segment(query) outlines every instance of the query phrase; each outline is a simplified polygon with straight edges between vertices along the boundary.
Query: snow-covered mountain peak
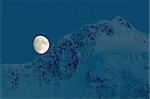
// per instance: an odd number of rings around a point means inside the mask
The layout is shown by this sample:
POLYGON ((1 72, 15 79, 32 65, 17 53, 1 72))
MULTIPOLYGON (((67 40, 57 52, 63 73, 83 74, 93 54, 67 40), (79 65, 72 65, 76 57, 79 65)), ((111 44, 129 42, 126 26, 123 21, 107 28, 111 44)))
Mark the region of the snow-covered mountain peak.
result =
POLYGON ((128 28, 131 29, 135 28, 133 27, 134 26, 130 24, 127 20, 122 17, 116 16, 118 17, 116 17, 111 21, 118 23, 119 25, 123 25, 128 28))
POLYGON ((103 54, 113 54, 126 53, 141 52, 148 51, 148 37, 138 30, 133 27, 128 21, 121 17, 115 17, 114 19, 110 20, 102 20, 95 23, 89 24, 82 26, 80 30, 66 35, 65 38, 73 40, 73 43, 78 43, 77 45, 81 44, 82 42, 82 45, 86 45, 90 46, 91 45, 95 47, 96 53, 103 54), (95 42, 93 43, 89 43, 90 42, 95 42), (91 44, 90 45, 89 45, 87 43, 91 44))
MULTIPOLYGON (((96 44, 95 49, 97 53, 103 54, 120 53, 128 53, 148 51, 148 37, 141 32, 134 28, 129 22, 124 19, 120 17, 117 17, 110 21, 102 21, 98 23, 100 23, 105 22, 101 25, 103 25, 102 30, 106 30, 105 31, 106 32, 102 33, 102 36, 99 36, 96 40, 96 44), (111 30, 113 32, 108 32, 111 30), (107 35, 107 34, 111 34, 112 35, 107 35)), ((103 32, 103 31, 100 31, 100 33, 103 32)))
POLYGON ((104 20, 94 23, 83 26, 78 31, 72 32, 68 34, 63 37, 55 44, 51 48, 46 54, 40 56, 34 60, 28 63, 24 64, 1 64, 2 78, 2 96, 7 98, 8 97, 55 97, 53 98, 62 97, 87 97, 108 97, 122 97, 127 96, 127 98, 132 97, 148 97, 148 90, 149 90, 147 78, 148 72, 148 57, 147 53, 148 45, 148 38, 141 32, 136 29, 131 25, 124 19, 120 17, 117 17, 112 20, 104 20))

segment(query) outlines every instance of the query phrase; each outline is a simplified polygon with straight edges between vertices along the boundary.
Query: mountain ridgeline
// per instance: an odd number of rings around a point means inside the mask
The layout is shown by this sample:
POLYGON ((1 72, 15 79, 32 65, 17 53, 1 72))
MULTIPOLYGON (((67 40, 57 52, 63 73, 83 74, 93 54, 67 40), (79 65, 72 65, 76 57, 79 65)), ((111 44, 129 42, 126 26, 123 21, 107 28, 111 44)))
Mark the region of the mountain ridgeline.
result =
POLYGON ((148 36, 134 28, 130 23, 121 17, 117 17, 110 21, 105 20, 83 26, 77 31, 69 33, 63 37, 55 44, 51 48, 47 53, 38 57, 34 60, 28 63, 22 64, 1 64, 2 86, 2 97, 6 98, 9 97, 49 97, 58 98, 62 97, 77 98, 109 98, 122 99, 122 97, 130 99, 131 98, 135 98, 148 99, 149 93, 149 85, 148 81, 149 77, 148 54, 148 36))

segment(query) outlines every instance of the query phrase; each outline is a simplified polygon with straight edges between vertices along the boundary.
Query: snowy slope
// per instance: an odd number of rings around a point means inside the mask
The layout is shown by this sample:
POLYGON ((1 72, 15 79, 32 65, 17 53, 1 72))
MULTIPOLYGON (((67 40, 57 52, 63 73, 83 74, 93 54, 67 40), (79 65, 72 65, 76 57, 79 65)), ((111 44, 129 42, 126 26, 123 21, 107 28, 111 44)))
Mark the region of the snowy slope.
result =
POLYGON ((106 20, 100 21, 96 23, 85 25, 79 29, 81 30, 70 33, 66 35, 61 39, 50 49, 48 53, 42 55, 31 62, 23 64, 1 64, 2 74, 2 97, 8 98, 13 97, 16 99, 16 97, 33 98, 40 98, 45 99, 49 97, 58 98, 96 98, 115 98, 122 99, 122 97, 130 99, 136 97, 146 99, 148 96, 149 91, 148 74, 149 67, 148 64, 148 37, 143 33, 137 30, 128 22, 124 19, 120 17, 117 17, 110 21, 106 20))
MULTIPOLYGON (((126 21, 122 18, 120 17, 118 17, 113 20, 109 22, 109 26, 112 27, 113 31, 115 31, 111 36, 105 35, 107 34, 102 34, 102 37, 100 37, 96 40, 96 44, 97 43, 95 47, 96 51, 96 52, 104 54, 105 53, 117 53, 115 54, 120 53, 141 52, 148 51, 148 35, 147 38, 144 34, 137 30, 132 27, 134 26, 132 26, 126 21)), ((100 21, 99 25, 101 23, 100 21)), ((106 23, 108 22, 103 22, 106 23)))

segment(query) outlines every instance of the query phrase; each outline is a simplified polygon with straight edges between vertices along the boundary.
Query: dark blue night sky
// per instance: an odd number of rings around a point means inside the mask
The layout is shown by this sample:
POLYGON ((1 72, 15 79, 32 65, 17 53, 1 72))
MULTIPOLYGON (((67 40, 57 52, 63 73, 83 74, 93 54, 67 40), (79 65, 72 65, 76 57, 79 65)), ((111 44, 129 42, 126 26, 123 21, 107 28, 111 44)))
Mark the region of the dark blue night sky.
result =
POLYGON ((41 34, 46 35, 50 40, 52 44, 65 34, 67 34, 78 29, 83 25, 99 21, 100 20, 106 19, 110 20, 117 16, 120 16, 124 18, 130 22, 138 29, 141 31, 148 33, 148 0, 121 0, 123 1, 115 0, 117 1, 108 0, 104 1, 104 0, 84 1, 58 1, 43 0, 39 1, 37 0, 37 3, 35 0, 31 1, 27 0, 16 0, 12 1, 8 0, 3 0, 2 7, 2 19, 3 17, 2 24, 2 63, 22 63, 30 61, 37 57, 38 55, 34 52, 32 44, 33 39, 36 35, 41 34))

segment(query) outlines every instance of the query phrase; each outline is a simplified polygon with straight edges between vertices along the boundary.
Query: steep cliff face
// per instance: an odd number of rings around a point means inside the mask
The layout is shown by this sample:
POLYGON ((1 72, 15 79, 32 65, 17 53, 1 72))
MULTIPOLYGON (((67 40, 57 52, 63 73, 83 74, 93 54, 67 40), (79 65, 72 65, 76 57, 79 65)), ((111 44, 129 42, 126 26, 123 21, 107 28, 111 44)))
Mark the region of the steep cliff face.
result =
POLYGON ((52 97, 57 98, 64 97, 74 98, 72 97, 83 98, 100 98, 102 97, 107 98, 116 97, 120 99, 122 97, 131 98, 136 97, 141 98, 148 98, 149 88, 148 78, 149 71, 148 60, 148 37, 143 33, 137 30, 128 22, 124 19, 120 17, 117 17, 110 21, 105 20, 83 26, 79 31, 73 32, 66 35, 60 40, 50 49, 48 53, 42 55, 31 62, 23 64, 1 64, 2 74, 2 96, 5 97, 52 97))

